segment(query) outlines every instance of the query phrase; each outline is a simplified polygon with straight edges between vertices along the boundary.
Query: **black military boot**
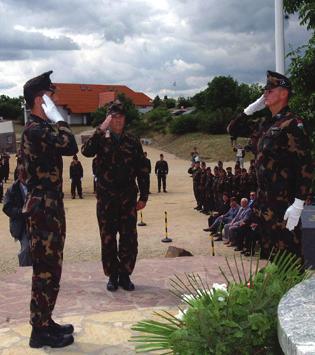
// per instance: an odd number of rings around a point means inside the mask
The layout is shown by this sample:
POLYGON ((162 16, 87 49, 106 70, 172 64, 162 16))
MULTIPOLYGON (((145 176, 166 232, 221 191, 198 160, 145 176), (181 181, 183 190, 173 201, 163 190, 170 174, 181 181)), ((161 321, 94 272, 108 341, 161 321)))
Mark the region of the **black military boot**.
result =
POLYGON ((128 274, 123 273, 119 275, 119 286, 121 286, 124 290, 129 291, 133 291, 135 288, 134 284, 132 283, 128 274))
POLYGON ((44 346, 49 346, 53 348, 60 348, 65 347, 72 344, 74 341, 73 335, 69 335, 57 334, 49 329, 49 327, 33 327, 29 343, 30 348, 40 348, 44 346))
POLYGON ((51 319, 49 323, 49 329, 57 335, 59 334, 64 335, 71 334, 74 332, 74 328, 72 324, 67 324, 61 325, 55 322, 51 319))
POLYGON ((113 292, 117 290, 118 288, 118 275, 116 274, 112 274, 111 276, 110 274, 109 280, 107 284, 107 290, 113 292))

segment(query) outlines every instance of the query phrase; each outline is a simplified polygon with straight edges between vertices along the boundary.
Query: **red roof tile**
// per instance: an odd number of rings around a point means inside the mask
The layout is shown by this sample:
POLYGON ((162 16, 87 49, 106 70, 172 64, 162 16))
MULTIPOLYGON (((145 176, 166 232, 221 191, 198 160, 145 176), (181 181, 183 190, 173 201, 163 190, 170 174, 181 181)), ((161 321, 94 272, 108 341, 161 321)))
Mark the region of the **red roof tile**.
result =
POLYGON ((86 113, 93 112, 103 104, 108 103, 120 93, 123 93, 133 101, 136 106, 141 107, 152 106, 152 99, 143 93, 135 92, 126 86, 120 85, 104 85, 82 84, 53 83, 57 87, 56 94, 56 103, 61 106, 65 106, 67 108, 73 113, 86 113))

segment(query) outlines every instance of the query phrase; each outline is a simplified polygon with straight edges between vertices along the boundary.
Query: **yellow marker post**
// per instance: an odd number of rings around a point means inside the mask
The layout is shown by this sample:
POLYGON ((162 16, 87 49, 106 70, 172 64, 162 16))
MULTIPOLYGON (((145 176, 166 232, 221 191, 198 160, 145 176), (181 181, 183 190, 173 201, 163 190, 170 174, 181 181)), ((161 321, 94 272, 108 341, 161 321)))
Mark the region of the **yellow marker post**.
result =
POLYGON ((164 243, 167 243, 172 242, 172 239, 168 237, 168 226, 167 211, 163 212, 165 213, 165 239, 164 237, 161 241, 164 243))
POLYGON ((147 224, 143 222, 143 215, 141 210, 140 213, 140 223, 139 221, 138 226, 146 226, 147 224))
POLYGON ((215 256, 214 241, 213 235, 211 232, 209 235, 211 241, 212 255, 213 256, 215 256))

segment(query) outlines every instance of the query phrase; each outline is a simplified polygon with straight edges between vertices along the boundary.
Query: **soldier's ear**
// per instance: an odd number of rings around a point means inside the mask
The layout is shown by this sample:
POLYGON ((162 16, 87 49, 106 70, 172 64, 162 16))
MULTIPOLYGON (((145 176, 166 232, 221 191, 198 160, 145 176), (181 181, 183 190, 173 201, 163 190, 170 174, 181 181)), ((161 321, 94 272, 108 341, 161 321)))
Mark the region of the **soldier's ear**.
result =
POLYGON ((36 96, 34 99, 34 106, 39 106, 44 102, 42 98, 42 96, 36 96))

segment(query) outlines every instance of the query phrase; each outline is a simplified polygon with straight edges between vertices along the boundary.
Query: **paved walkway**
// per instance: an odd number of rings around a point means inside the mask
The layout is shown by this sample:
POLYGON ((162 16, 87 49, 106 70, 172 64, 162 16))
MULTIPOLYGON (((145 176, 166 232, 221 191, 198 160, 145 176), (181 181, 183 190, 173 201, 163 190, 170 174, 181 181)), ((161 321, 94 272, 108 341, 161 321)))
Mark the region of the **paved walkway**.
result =
MULTIPOLYGON (((137 288, 134 292, 127 292, 120 289, 114 293, 106 292, 106 284, 100 263, 89 262, 64 265, 61 288, 54 314, 55 319, 64 322, 72 322, 75 326, 75 344, 65 349, 57 351, 61 354, 135 354, 133 345, 128 342, 132 334, 130 328, 135 322, 151 317, 153 309, 167 309, 177 313, 176 307, 179 303, 178 299, 169 292, 169 280, 174 274, 183 275, 184 273, 197 272, 211 284, 215 282, 225 282, 219 270, 219 265, 225 266, 224 257, 199 256, 197 257, 186 257, 171 259, 164 258, 139 261, 132 278, 137 288)), ((0 355, 39 354, 57 352, 49 348, 42 350, 33 350, 27 347, 30 330, 28 323, 30 291, 31 268, 21 268, 14 274, 8 275, 0 279, 0 355)))

